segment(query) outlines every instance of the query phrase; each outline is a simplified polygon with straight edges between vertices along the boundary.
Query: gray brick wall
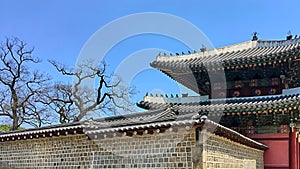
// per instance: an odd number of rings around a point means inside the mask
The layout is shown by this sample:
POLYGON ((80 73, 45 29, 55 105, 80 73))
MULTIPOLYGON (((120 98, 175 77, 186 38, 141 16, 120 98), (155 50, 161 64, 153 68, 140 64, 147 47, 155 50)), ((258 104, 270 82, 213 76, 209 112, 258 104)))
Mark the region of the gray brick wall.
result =
POLYGON ((194 132, 182 129, 176 132, 167 131, 164 133, 158 133, 143 135, 142 136, 136 135, 132 137, 114 137, 103 140, 93 140, 96 146, 104 148, 94 152, 94 156, 93 160, 94 168, 160 168, 181 169, 192 168, 191 153, 191 148, 195 145, 194 132))
POLYGON ((31 139, 25 140, 21 140, 6 142, 1 143, 0 151, 1 167, 4 168, 41 168, 89 168, 87 167, 90 163, 91 159, 91 150, 95 148, 94 144, 93 144, 85 139, 85 135, 72 135, 66 136, 45 138, 31 139))
POLYGON ((202 139, 207 141, 203 142, 202 152, 203 150, 202 165, 201 163, 203 169, 222 168, 247 169, 264 169, 263 155, 263 151, 252 148, 232 141, 223 137, 218 136, 210 133, 202 132, 202 139))
MULTIPOLYGON (((218 136, 207 133, 201 136, 200 140, 196 142, 194 129, 187 131, 183 128, 173 131, 167 131, 163 133, 158 133, 128 136, 121 135, 108 137, 100 139, 86 139, 85 135, 81 134, 55 137, 10 141, 0 143, 0 168, 7 168, 33 169, 52 168, 64 169, 85 168, 91 168, 95 169, 99 168, 149 168, 172 169, 228 168, 242 168, 246 165, 251 166, 254 161, 256 169, 263 169, 263 151, 258 150, 244 146, 218 136), (204 144, 200 143, 202 138, 209 138, 204 144)), ((94 136, 89 137, 94 138, 94 136)))

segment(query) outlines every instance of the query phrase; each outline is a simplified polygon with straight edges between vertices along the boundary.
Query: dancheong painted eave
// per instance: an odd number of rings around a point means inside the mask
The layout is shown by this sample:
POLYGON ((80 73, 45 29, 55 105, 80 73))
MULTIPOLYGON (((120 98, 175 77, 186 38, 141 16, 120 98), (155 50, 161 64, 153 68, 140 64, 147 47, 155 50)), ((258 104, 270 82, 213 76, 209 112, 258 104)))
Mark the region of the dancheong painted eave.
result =
POLYGON ((201 69, 202 67, 208 69, 212 68, 221 69, 227 69, 236 68, 236 66, 250 67, 270 64, 277 63, 285 62, 295 56, 299 52, 300 46, 300 38, 296 39, 286 40, 275 40, 271 41, 263 40, 253 41, 249 41, 233 45, 200 52, 174 56, 157 56, 157 59, 153 62, 151 64, 152 67, 160 69, 163 71, 171 70, 176 71, 182 71, 188 69, 189 72, 191 68, 197 68, 201 69))
POLYGON ((179 103, 157 102, 157 97, 152 98, 148 96, 146 101, 141 101, 138 105, 139 107, 147 109, 155 109, 165 107, 167 107, 171 105, 178 110, 178 112, 183 114, 188 113, 203 111, 204 112, 208 112, 208 116, 222 116, 226 114, 228 115, 235 114, 270 113, 279 112, 283 113, 289 110, 296 110, 300 109, 300 94, 292 94, 290 95, 263 96, 259 97, 235 98, 216 99, 202 100, 204 101, 185 103, 179 103))

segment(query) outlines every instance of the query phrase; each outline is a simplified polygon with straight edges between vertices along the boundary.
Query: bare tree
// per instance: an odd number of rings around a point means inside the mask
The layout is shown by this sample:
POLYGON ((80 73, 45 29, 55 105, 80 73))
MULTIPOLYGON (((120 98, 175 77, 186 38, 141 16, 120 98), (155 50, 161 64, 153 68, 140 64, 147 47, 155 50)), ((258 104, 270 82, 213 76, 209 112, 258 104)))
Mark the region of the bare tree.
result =
POLYGON ((58 122, 62 124, 64 123, 68 123, 74 121, 75 115, 75 110, 72 93, 72 86, 68 84, 58 83, 57 83, 50 87, 49 89, 42 98, 43 98, 41 102, 49 108, 49 111, 51 111, 53 116, 53 112, 56 113, 54 121, 56 121, 57 117, 59 118, 58 122))
POLYGON ((121 80, 118 78, 114 78, 110 75, 111 76, 106 75, 106 69, 107 65, 103 62, 99 65, 92 65, 92 61, 87 62, 80 65, 75 69, 70 69, 66 66, 59 63, 53 60, 48 61, 63 75, 73 78, 73 85, 67 85, 60 83, 55 83, 53 93, 47 97, 51 101, 47 104, 58 114, 60 123, 64 123, 81 120, 85 117, 89 115, 94 116, 96 115, 100 116, 104 113, 105 114, 117 114, 117 109, 121 109, 126 111, 130 111, 133 107, 129 97, 135 93, 134 88, 126 87, 121 84, 121 80), (91 88, 84 84, 87 79, 99 80, 98 86, 95 88, 91 88))
POLYGON ((20 125, 26 123, 33 126, 38 127, 50 121, 46 121, 50 115, 46 111, 45 107, 43 107, 39 101, 39 96, 43 94, 50 78, 46 75, 41 74, 40 72, 31 70, 30 67, 41 61, 33 57, 32 55, 34 48, 28 48, 26 44, 22 41, 17 38, 7 38, 6 41, 1 44, 0 49, 0 112, 0 116, 9 118, 12 122, 12 130, 16 130, 20 125))

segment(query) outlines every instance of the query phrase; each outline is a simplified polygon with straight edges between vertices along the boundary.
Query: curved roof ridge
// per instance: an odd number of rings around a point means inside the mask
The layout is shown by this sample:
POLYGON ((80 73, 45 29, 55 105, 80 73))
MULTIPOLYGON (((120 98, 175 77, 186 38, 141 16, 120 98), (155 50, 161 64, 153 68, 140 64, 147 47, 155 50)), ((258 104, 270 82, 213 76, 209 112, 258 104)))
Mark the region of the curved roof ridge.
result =
POLYGON ((294 38, 296 39, 284 40, 258 40, 257 43, 257 47, 269 47, 284 46, 294 44, 300 43, 300 38, 294 38))
POLYGON ((194 58, 203 58, 203 59, 208 56, 220 55, 221 54, 232 53, 236 51, 241 51, 247 49, 256 47, 256 45, 257 41, 247 41, 239 43, 238 43, 226 46, 215 48, 203 51, 204 52, 197 52, 192 54, 188 54, 175 56, 157 56, 157 61, 164 61, 169 60, 167 61, 176 60, 184 60, 194 58))
POLYGON ((158 55, 156 61, 177 61, 189 59, 193 59, 197 58, 202 59, 216 55, 220 55, 235 54, 240 51, 246 52, 250 49, 255 48, 269 48, 281 46, 286 46, 296 44, 300 44, 300 38, 295 38, 297 39, 283 40, 263 40, 251 41, 251 40, 243 42, 216 48, 203 51, 204 52, 197 52, 189 54, 180 55, 174 56, 171 55, 163 56, 158 55))
POLYGON ((160 112, 165 110, 167 108, 163 107, 158 109, 153 110, 149 110, 142 112, 134 112, 122 115, 111 116, 97 119, 94 120, 100 122, 105 121, 113 121, 127 119, 137 118, 144 117, 151 115, 151 116, 154 115, 159 114, 160 112))

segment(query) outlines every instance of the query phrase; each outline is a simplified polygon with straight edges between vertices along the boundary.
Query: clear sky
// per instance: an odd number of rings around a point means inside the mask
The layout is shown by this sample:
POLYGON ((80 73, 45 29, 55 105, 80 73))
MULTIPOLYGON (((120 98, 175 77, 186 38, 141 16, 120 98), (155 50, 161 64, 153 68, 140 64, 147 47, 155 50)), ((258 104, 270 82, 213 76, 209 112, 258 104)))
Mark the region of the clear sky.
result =
MULTIPOLYGON (((77 0, 0 0, 0 36, 1 42, 6 37, 15 36, 35 47, 34 55, 44 60, 43 65, 36 68, 54 75, 54 79, 59 77, 53 68, 47 63, 47 59, 55 59, 67 65, 74 66, 83 47, 90 38, 97 31, 118 18, 133 14, 147 12, 160 12, 174 15, 182 18, 194 25, 203 32, 215 47, 227 45, 250 40, 252 36, 252 32, 257 31, 260 39, 284 39, 289 30, 294 34, 300 34, 299 10, 300 1, 296 0, 277 1, 273 0, 211 0, 207 1, 199 0, 153 0, 149 1, 135 0, 77 0)), ((135 57, 139 57, 148 62, 155 58, 155 54, 142 56, 141 51, 155 48, 166 50, 174 53, 189 50, 189 47, 172 38, 164 36, 152 34, 141 34, 141 35, 130 37, 114 45, 104 58, 109 65, 111 73, 122 63, 131 56, 137 54, 135 57)), ((143 99, 143 95, 148 91, 160 91, 167 94, 180 92, 175 82, 157 70, 149 69, 144 69, 135 75, 130 83, 135 85, 140 92, 134 99, 134 101, 139 101, 143 99)), ((124 26, 112 31, 107 37, 112 36, 120 32, 124 31, 124 26)), ((126 29, 130 29, 138 26, 129 24, 126 29)), ((158 27, 167 27, 162 22, 158 27)), ((153 23, 150 19, 147 23, 153 23)), ((101 43, 98 48, 102 48, 101 43)))

